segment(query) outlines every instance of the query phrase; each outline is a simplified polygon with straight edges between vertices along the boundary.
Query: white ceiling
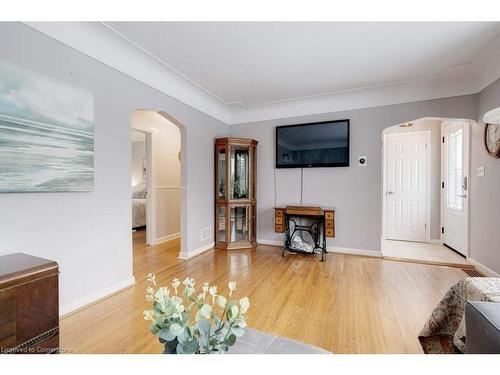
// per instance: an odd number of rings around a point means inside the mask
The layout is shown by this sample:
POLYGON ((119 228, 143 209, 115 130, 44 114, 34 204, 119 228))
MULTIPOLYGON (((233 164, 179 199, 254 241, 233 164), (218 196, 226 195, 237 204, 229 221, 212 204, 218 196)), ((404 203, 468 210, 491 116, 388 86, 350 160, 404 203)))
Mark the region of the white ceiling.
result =
POLYGON ((500 23, 461 22, 457 23, 316 23, 157 22, 115 22, 106 24, 92 23, 68 23, 51 25, 29 22, 32 27, 133 76, 227 123, 236 123, 358 108, 475 93, 500 77, 500 64, 496 63, 500 55, 500 23))
POLYGON ((363 88, 403 82, 436 75, 448 67, 470 63, 480 50, 490 43, 500 32, 500 23, 263 23, 253 23, 119 22, 109 24, 114 30, 151 53, 172 68, 226 103, 240 103, 245 106, 250 106, 363 88))

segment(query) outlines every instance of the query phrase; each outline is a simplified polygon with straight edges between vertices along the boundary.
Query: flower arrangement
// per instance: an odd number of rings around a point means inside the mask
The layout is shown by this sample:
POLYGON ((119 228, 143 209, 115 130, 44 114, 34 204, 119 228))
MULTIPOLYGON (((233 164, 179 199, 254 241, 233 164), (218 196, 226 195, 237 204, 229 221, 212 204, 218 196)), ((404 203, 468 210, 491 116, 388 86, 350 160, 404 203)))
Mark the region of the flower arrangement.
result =
POLYGON ((152 309, 143 311, 144 319, 152 321, 150 328, 151 333, 159 337, 160 342, 164 344, 164 353, 191 354, 202 354, 225 353, 235 343, 237 338, 243 335, 246 325, 246 314, 250 306, 249 297, 243 297, 238 301, 230 299, 237 286, 235 281, 228 282, 229 294, 229 299, 217 293, 217 287, 206 282, 201 287, 201 293, 197 295, 195 287, 195 279, 187 278, 182 282, 183 288, 181 293, 181 282, 176 278, 172 280, 173 295, 168 287, 157 287, 154 274, 149 274, 147 280, 151 283, 146 290, 146 301, 152 302, 152 309))

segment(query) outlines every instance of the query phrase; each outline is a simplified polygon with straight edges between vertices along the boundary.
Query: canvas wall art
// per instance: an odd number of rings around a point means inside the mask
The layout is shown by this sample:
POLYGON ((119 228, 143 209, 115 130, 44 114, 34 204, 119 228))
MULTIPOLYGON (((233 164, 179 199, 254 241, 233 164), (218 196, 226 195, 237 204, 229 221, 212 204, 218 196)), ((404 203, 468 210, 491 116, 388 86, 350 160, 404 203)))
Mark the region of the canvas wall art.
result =
POLYGON ((93 96, 91 92, 65 84, 4 61, 0 60, 0 193, 25 192, 52 192, 89 191, 93 190, 94 170, 94 119, 93 96))

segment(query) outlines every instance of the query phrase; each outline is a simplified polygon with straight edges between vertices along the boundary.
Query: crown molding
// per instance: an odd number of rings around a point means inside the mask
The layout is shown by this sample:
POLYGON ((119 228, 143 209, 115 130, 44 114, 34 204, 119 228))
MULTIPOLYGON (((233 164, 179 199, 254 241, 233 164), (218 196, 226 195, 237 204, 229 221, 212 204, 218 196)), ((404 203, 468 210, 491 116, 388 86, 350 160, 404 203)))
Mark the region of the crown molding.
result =
POLYGON ((113 31, 104 24, 99 22, 23 22, 29 27, 56 40, 129 76, 213 117, 227 123, 229 122, 229 108, 211 95, 167 66, 159 60, 113 31))
POLYGON ((327 113, 428 100, 478 93, 500 77, 500 37, 498 37, 472 61, 466 64, 448 67, 436 75, 409 82, 397 83, 290 100, 251 106, 244 106, 238 103, 228 104, 174 70, 165 63, 102 23, 98 22, 25 22, 24 24, 66 45, 162 92, 196 109, 229 125, 295 117, 314 114, 327 113))

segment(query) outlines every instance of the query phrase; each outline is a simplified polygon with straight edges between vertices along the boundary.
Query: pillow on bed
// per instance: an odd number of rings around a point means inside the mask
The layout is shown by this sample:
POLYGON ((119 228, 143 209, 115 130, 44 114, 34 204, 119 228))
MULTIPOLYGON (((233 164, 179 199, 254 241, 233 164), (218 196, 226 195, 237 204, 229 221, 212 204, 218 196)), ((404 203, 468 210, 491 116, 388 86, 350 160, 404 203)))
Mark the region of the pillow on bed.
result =
POLYGON ((147 192, 145 184, 140 184, 133 187, 132 198, 133 199, 146 199, 147 192))
POLYGON ((136 191, 132 193, 132 199, 146 199, 147 193, 147 191, 145 190, 139 190, 141 191, 136 191))

